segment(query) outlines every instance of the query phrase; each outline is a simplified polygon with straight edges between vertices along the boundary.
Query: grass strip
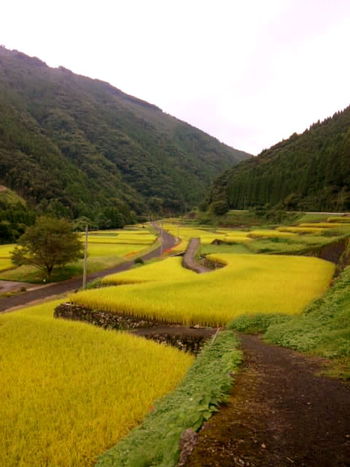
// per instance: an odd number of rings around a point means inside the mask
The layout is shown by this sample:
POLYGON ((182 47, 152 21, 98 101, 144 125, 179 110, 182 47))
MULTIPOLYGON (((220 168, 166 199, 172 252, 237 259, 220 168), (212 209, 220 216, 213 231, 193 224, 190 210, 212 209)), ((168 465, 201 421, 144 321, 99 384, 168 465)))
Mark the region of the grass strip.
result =
POLYGON ((225 331, 218 334, 215 340, 211 340, 207 343, 182 382, 174 391, 157 402, 153 411, 146 417, 141 425, 135 429, 115 446, 100 457, 97 466, 102 467, 106 466, 143 467, 150 466, 169 467, 177 465, 179 457, 179 444, 182 432, 190 428, 197 431, 208 418, 216 411, 219 404, 225 400, 232 384, 232 374, 241 362, 241 351, 237 350, 238 341, 231 331, 225 331))

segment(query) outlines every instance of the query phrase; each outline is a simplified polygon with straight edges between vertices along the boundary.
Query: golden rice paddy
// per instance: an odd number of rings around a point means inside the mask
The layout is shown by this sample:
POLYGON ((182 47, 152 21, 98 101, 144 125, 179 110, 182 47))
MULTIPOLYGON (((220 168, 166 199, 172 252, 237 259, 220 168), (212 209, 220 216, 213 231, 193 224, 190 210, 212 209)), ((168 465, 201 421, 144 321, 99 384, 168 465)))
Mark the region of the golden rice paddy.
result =
POLYGON ((247 234, 251 238, 286 238, 295 237, 296 234, 292 232, 286 231, 288 232, 277 230, 271 230, 265 229, 267 230, 253 230, 247 234))
MULTIPOLYGON (((242 314, 248 313, 280 313, 291 314, 300 313, 310 301, 320 296, 327 288, 334 272, 334 264, 316 258, 287 256, 232 254, 211 255, 214 260, 225 263, 225 267, 205 274, 190 276, 184 270, 184 280, 173 280, 172 276, 178 267, 168 260, 164 261, 164 277, 161 281, 104 288, 80 292, 69 297, 73 302, 88 307, 113 312, 119 312, 136 316, 152 318, 165 322, 177 322, 186 324, 221 325, 242 314)), ((144 278, 148 277, 144 270, 144 278)))
POLYGON ((193 361, 193 357, 175 349, 124 333, 105 330, 83 323, 52 319, 52 313, 57 301, 0 316, 0 349, 1 361, 0 384, 0 438, 1 466, 92 466, 97 456, 113 445, 141 420, 152 408, 154 401, 173 389, 183 377, 193 361))
POLYGON ((196 273, 182 267, 182 258, 178 257, 171 257, 166 260, 154 262, 141 267, 134 268, 124 272, 109 275, 104 277, 101 282, 105 284, 116 284, 114 285, 140 283, 155 281, 169 281, 169 277, 172 281, 183 280, 190 280, 196 277, 196 273))
POLYGON ((290 227, 278 227, 276 230, 280 232, 286 232, 300 234, 312 234, 316 235, 321 234, 323 233, 325 229, 324 228, 314 227, 305 227, 294 226, 290 227))

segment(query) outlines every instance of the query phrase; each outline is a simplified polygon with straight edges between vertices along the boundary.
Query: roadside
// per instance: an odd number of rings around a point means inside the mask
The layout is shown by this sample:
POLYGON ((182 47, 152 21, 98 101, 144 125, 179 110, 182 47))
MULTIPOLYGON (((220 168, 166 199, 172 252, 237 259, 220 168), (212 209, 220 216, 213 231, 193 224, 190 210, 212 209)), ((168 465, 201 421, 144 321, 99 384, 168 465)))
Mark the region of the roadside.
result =
POLYGON ((287 349, 265 344, 256 336, 241 335, 242 347, 245 357, 242 369, 238 376, 231 396, 227 404, 205 424, 199 434, 197 443, 186 464, 187 467, 225 467, 246 466, 255 467, 282 467, 294 465, 300 467, 344 467, 349 465, 350 453, 350 386, 341 381, 314 374, 322 369, 322 359, 309 357, 287 349))
MULTIPOLYGON (((82 281, 82 277, 77 277, 68 280, 43 286, 23 293, 19 295, 15 295, 1 299, 0 300, 0 312, 6 311, 15 307, 22 306, 37 300, 44 299, 48 297, 60 295, 77 289, 81 287, 82 281)), ((177 243, 175 238, 164 230, 157 228, 161 234, 160 239, 162 244, 157 248, 146 254, 140 257, 145 261, 160 256, 164 253, 163 252, 173 247, 177 243)), ((134 265, 134 261, 127 261, 115 267, 93 273, 87 276, 88 281, 94 280, 109 274, 120 272, 129 269, 134 265)))

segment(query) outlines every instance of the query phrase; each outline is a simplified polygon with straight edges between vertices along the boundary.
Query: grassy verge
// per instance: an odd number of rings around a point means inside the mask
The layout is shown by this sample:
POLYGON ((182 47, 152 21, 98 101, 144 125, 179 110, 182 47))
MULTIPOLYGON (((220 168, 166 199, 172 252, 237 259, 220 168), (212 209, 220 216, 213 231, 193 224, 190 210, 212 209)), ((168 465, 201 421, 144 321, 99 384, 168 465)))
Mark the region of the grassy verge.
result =
POLYGON ((214 342, 210 341, 204 348, 185 378, 175 391, 162 399, 157 403, 153 412, 147 416, 142 425, 135 429, 124 439, 113 448, 100 457, 97 466, 121 466, 136 467, 156 466, 171 467, 177 464, 179 456, 179 443, 182 432, 189 428, 197 431, 201 426, 217 409, 218 404, 224 400, 232 383, 231 373, 235 370, 241 361, 241 352, 237 349, 238 341, 231 331, 226 331, 219 334, 214 342))
POLYGON ((348 379, 350 379, 350 267, 347 267, 324 296, 308 306, 303 314, 296 316, 266 315, 242 316, 232 322, 229 327, 244 332, 253 333, 260 332, 264 333, 264 339, 268 342, 291 348, 296 350, 321 356, 330 359, 330 374, 348 379))

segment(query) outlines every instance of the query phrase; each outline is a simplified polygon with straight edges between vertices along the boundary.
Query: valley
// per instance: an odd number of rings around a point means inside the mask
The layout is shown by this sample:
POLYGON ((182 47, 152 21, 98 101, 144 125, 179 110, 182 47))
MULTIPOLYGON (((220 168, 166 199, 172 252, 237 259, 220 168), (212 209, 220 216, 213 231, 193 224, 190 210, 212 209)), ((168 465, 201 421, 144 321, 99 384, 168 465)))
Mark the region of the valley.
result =
MULTIPOLYGON (((330 428, 337 413, 345 414, 349 407, 348 384, 313 374, 317 371, 345 379, 349 377, 349 294, 348 290, 350 217, 334 215, 317 222, 299 222, 289 226, 263 226, 236 229, 201 225, 181 219, 165 219, 157 224, 163 227, 142 226, 120 231, 90 232, 89 248, 94 252, 106 251, 113 256, 116 248, 126 253, 114 270, 100 270, 87 290, 66 294, 73 286, 73 279, 0 300, 3 310, 13 305, 5 300, 18 299, 24 303, 50 296, 49 289, 57 287, 58 298, 0 315, 5 353, 2 387, 7 389, 7 412, 2 415, 12 433, 5 428, 4 448, 10 465, 18 455, 25 464, 106 465, 134 466, 140 461, 170 466, 181 460, 182 465, 232 465, 233 460, 259 465, 275 462, 285 465, 286 459, 318 466, 319 459, 313 450, 324 439, 319 437, 320 430, 327 429, 332 443, 327 445, 329 459, 338 459, 334 465, 344 465, 348 450, 346 423, 330 428), (274 426, 285 423, 286 411, 263 404, 271 383, 277 389, 287 381, 297 400, 301 397, 298 390, 306 392, 313 411, 306 422, 294 415, 304 402, 287 402, 288 395, 281 386, 280 399, 290 414, 288 433, 278 435, 291 441, 281 453, 279 443, 268 438, 265 423, 270 410, 275 414, 274 426), (170 380, 162 378, 162 384, 148 383, 159 392, 144 388, 148 398, 141 401, 136 373, 146 381, 135 367, 130 366, 128 379, 121 371, 115 356, 136 352, 138 343, 155 347, 156 374, 167 372, 170 380), (181 255, 191 238, 200 238, 199 250, 194 252, 196 260, 214 268, 200 274, 183 267, 181 255), (268 356, 271 343, 305 352, 306 357, 274 347, 270 351, 284 356, 277 373, 270 374, 272 360, 257 362, 254 352, 258 349, 262 359, 268 356), (206 343, 196 358, 172 347, 184 348, 191 337, 191 326, 200 336, 208 331, 206 343), (311 389, 294 387, 294 373, 301 364, 314 385, 320 385, 317 396, 311 389), (54 318, 54 309, 67 301, 91 311, 75 316, 73 307, 68 319, 54 318), (23 349, 32 348, 29 361, 36 366, 20 369, 18 350, 10 346, 9 342, 23 342, 23 349), (319 400, 329 400, 331 387, 334 394, 334 414, 322 422, 315 422, 326 409, 319 400), (115 318, 116 325, 95 325, 94 314, 103 313, 115 318), (31 425, 21 426, 28 410, 41 437, 30 439, 31 425), (322 257, 341 241, 342 251, 333 262, 322 257), (107 397, 107 392, 115 386, 119 395, 125 394, 123 405, 107 397), (298 425, 321 423, 315 431, 305 436, 298 425), (33 392, 32 386, 46 373, 46 383, 42 390, 33 392), (131 240, 135 257, 143 257, 144 264, 129 260, 131 240), (247 384, 249 406, 242 406, 240 400, 247 384), (249 340, 245 333, 259 333, 264 342, 249 340), (66 423, 70 425, 70 437, 74 450, 70 449, 65 436, 66 423), (20 448, 18 436, 24 437, 32 448, 20 448), (44 390, 59 394, 59 402, 48 398, 44 390), (119 347, 117 355, 101 348, 106 346, 119 347), (36 415, 33 411, 39 400, 44 410, 36 415), (40 367, 35 352, 46 353, 40 367), (76 378, 80 381, 78 396, 75 386, 76 378), (55 429, 47 421, 56 418, 55 429), (254 407, 258 407, 256 415, 248 414, 254 407), (42 290, 42 297, 29 294, 42 290), (86 436, 86 423, 93 438, 86 436), (163 398, 148 410, 163 393, 163 398), (229 396, 229 405, 221 407, 229 396), (148 252, 150 243, 155 242, 152 250, 148 252), (246 439, 243 445, 236 436, 246 439), (63 451, 59 439, 65 440, 63 451), (190 406, 183 398, 186 393, 190 406), (49 332, 50 342, 44 337, 49 332)), ((151 347, 140 351, 144 359, 143 372, 152 364, 151 347)), ((2 246, 3 255, 10 250, 10 246, 2 246)))

